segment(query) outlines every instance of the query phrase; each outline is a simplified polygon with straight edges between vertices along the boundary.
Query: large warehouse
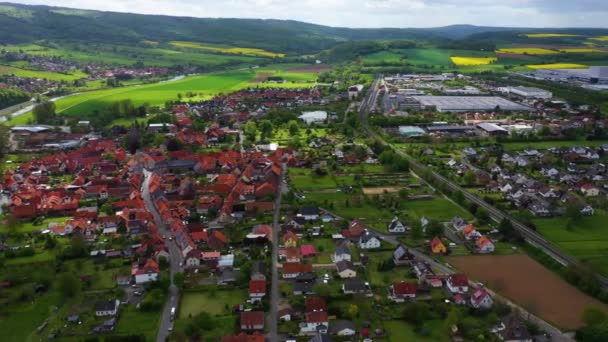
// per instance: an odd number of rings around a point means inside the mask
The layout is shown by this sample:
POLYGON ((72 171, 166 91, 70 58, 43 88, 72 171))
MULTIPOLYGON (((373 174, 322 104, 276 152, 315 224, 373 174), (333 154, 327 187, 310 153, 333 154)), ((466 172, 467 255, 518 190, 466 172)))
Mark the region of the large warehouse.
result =
POLYGON ((529 111, 533 109, 531 108, 500 97, 486 96, 414 96, 413 98, 420 103, 422 109, 434 109, 440 112, 455 112, 478 111, 490 111, 495 110, 498 106, 501 110, 514 111, 529 111))

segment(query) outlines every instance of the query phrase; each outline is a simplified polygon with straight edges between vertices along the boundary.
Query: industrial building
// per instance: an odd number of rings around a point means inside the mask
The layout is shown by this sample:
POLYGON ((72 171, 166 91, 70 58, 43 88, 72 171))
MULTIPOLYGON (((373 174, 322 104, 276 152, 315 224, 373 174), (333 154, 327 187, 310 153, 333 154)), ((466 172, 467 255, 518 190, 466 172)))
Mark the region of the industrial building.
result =
POLYGON ((549 91, 543 89, 532 87, 523 87, 508 87, 507 92, 514 95, 528 99, 540 99, 547 100, 552 98, 553 94, 549 91))
POLYGON ((421 109, 433 109, 439 112, 455 112, 478 111, 492 111, 496 109, 511 111, 529 111, 533 108, 519 104, 500 97, 490 96, 414 96, 413 99, 420 104, 421 109))
POLYGON ((476 126, 482 133, 482 135, 489 136, 505 136, 509 135, 509 131, 506 129, 496 124, 492 123, 484 122, 485 123, 480 123, 476 126))
POLYGON ((317 123, 323 123, 327 120, 328 116, 327 112, 325 111, 313 111, 309 112, 303 112, 298 118, 308 124, 317 123))
POLYGON ((414 126, 399 126, 399 133, 403 136, 409 137, 422 136, 428 134, 422 128, 414 126))

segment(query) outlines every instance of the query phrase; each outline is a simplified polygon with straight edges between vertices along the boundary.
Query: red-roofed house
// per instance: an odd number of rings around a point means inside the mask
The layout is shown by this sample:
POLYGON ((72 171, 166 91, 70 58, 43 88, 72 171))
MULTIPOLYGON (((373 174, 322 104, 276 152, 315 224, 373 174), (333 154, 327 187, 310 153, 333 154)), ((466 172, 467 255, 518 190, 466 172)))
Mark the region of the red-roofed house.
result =
POLYGON ((264 280, 250 280, 249 287, 249 293, 250 299, 252 303, 260 302, 265 295, 266 293, 266 281, 264 280))
POLYGON ((316 254, 316 250, 314 246, 312 245, 304 245, 302 246, 301 247, 301 253, 302 257, 314 257, 316 254))
POLYGON ((474 308, 484 310, 489 309, 493 306, 493 301, 491 297, 486 289, 482 287, 476 289, 473 293, 470 298, 471 304, 474 308))
POLYGON ((236 336, 228 335, 223 337, 221 341, 224 342, 265 342, 265 336, 257 332, 253 334, 249 335, 242 332, 240 334, 236 336))
POLYGON ((469 285, 467 276, 464 274, 453 274, 448 277, 446 282, 446 286, 447 286, 451 293, 455 294, 460 293, 458 294, 463 294, 468 292, 468 287, 469 285))
POLYGON ((495 248, 494 244, 491 242, 489 238, 485 236, 482 236, 476 240, 477 252, 483 254, 490 253, 494 252, 495 248))
POLYGON ((389 298, 396 302, 401 303, 408 299, 412 299, 416 297, 416 293, 417 289, 415 284, 405 281, 400 282, 394 282, 389 288, 389 298))
POLYGON ((305 299, 305 313, 320 311, 327 311, 326 299, 319 297, 309 297, 305 299))
POLYGON ((297 245, 298 238, 296 234, 295 233, 291 231, 287 231, 283 236, 283 243, 285 247, 296 247, 297 245))
POLYGON ((264 330, 264 312, 260 311, 251 311, 247 312, 241 312, 240 317, 240 330, 264 330))
POLYGON ((282 275, 284 279, 292 279, 297 277, 301 274, 306 273, 312 273, 313 269, 312 264, 290 263, 284 263, 282 266, 282 275))
POLYGON ((142 284, 150 282, 157 281, 159 274, 159 265, 154 259, 150 258, 144 263, 134 262, 132 269, 132 276, 134 277, 136 284, 142 284))
POLYGON ((300 331, 302 334, 313 333, 317 332, 322 334, 326 334, 329 326, 329 322, 328 313, 324 311, 316 311, 314 312, 309 312, 305 314, 304 322, 300 324, 300 331))

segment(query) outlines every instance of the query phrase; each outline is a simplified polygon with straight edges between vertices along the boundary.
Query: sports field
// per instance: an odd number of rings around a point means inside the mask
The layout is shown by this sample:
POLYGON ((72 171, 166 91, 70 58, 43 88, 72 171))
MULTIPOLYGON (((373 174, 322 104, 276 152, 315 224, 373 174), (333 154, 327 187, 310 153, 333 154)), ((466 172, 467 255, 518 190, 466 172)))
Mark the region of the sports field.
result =
POLYGON ((561 328, 571 331, 580 328, 583 324, 581 316, 583 311, 591 305, 608 311, 608 307, 599 301, 585 294, 536 262, 526 255, 519 254, 517 255, 485 256, 470 256, 448 257, 448 262, 455 267, 469 275, 473 279, 479 281, 535 314, 561 328))

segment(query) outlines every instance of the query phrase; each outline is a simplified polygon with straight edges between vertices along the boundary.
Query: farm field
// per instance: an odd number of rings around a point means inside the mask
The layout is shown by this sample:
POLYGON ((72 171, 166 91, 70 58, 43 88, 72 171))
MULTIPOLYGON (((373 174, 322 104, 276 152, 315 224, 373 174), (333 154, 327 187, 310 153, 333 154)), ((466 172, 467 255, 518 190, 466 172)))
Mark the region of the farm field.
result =
POLYGON ((221 53, 243 55, 258 56, 275 58, 276 57, 283 57, 286 55, 282 53, 276 53, 268 51, 261 49, 254 48, 234 47, 223 47, 208 45, 196 42, 173 41, 168 44, 180 48, 199 49, 221 53))
POLYGON ((502 294, 528 310, 535 312, 542 318, 566 330, 575 330, 583 325, 581 315, 585 308, 592 306, 608 310, 608 306, 585 294, 563 280, 557 275, 548 270, 526 255, 508 255, 506 256, 481 256, 447 257, 448 262, 474 279, 485 283, 491 288, 496 288, 502 294))
POLYGON ((540 233, 570 255, 590 264, 593 268, 605 274, 608 274, 608 227, 606 223, 608 220, 608 213, 597 210, 594 216, 580 218, 573 222, 573 229, 567 230, 567 221, 562 218, 554 218, 536 219, 533 221, 540 233))
POLYGON ((558 50, 561 52, 570 53, 588 53, 599 52, 603 52, 605 51, 589 48, 566 48, 558 50))
POLYGON ((601 41, 604 42, 608 42, 608 36, 597 36, 599 37, 588 38, 591 40, 601 41))
POLYGON ((485 65, 490 64, 497 61, 497 57, 450 57, 453 62, 453 63, 459 66, 466 66, 485 65))
POLYGON ((537 69, 573 69, 588 68, 588 66, 586 65, 571 63, 552 63, 548 64, 545 64, 527 65, 528 68, 537 69))
POLYGON ((517 54, 540 55, 547 55, 560 53, 558 51, 541 48, 536 48, 526 47, 524 48, 501 48, 496 51, 498 53, 517 54))
POLYGON ((0 75, 13 75, 22 77, 33 78, 41 78, 56 81, 71 81, 87 77, 88 75, 81 71, 74 71, 71 73, 62 73, 42 71, 27 69, 19 68, 11 66, 0 65, 0 75))
POLYGON ((581 35, 571 34, 567 34, 547 33, 533 33, 531 34, 524 34, 526 37, 531 38, 549 38, 568 37, 578 37, 581 35))

